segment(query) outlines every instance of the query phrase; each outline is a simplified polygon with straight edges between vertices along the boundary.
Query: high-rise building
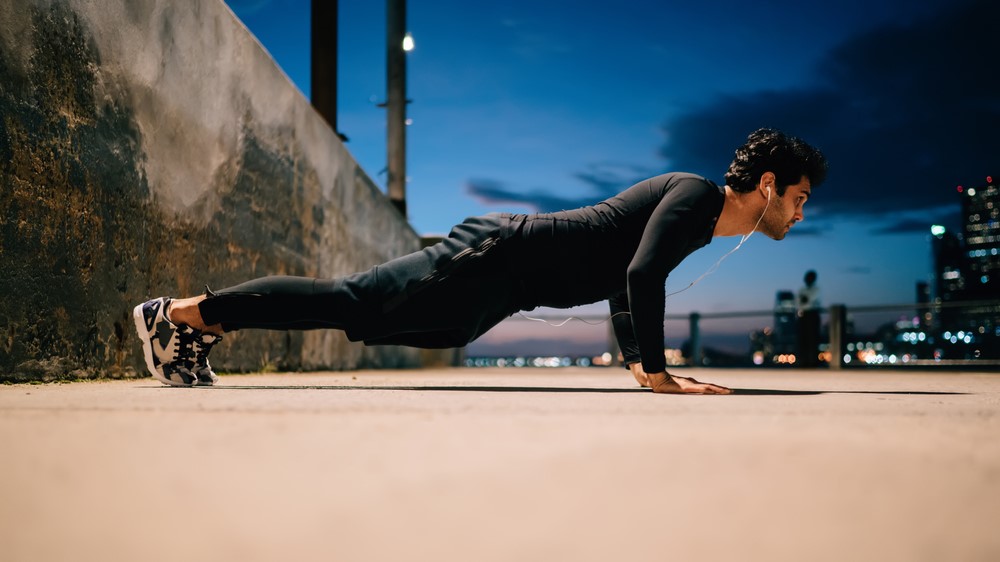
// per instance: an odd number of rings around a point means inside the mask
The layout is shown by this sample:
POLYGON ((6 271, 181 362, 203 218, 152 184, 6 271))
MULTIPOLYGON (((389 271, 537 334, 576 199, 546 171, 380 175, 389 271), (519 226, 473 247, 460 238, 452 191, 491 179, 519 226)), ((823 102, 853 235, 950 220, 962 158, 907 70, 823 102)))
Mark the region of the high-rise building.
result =
MULTIPOLYGON (((987 177, 985 185, 962 189, 962 212, 967 278, 965 299, 972 301, 996 300, 1000 295, 1000 192, 992 177, 987 177)), ((982 351, 994 356, 1000 352, 1000 311, 990 305, 965 309, 966 326, 973 334, 972 339, 981 344, 982 351)))
MULTIPOLYGON (((932 303, 950 303, 964 300, 965 280, 964 270, 966 266, 962 240, 957 234, 948 231, 942 226, 935 225, 932 229, 931 243, 933 272, 932 303)), ((935 328, 954 324, 959 313, 957 309, 945 308, 938 314, 933 323, 935 328)))
POLYGON ((945 358, 1000 358, 1000 307, 994 304, 1000 296, 1000 192, 992 177, 987 177, 985 183, 972 187, 958 187, 961 203, 961 232, 951 233, 941 226, 932 227, 932 246, 934 270, 932 303, 960 305, 941 308, 934 318, 933 327, 938 336, 935 356, 945 358))
POLYGON ((968 299, 981 299, 996 298, 1000 293, 1000 192, 992 177, 986 177, 986 184, 978 187, 958 188, 962 193, 962 220, 968 273, 966 290, 968 299))

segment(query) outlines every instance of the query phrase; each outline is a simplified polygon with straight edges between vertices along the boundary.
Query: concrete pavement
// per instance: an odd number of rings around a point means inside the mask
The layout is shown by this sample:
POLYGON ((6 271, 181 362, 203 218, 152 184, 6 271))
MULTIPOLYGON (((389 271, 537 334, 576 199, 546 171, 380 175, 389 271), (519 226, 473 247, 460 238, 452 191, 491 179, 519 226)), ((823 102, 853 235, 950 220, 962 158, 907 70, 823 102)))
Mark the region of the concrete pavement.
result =
POLYGON ((389 560, 493 560, 996 561, 1000 552, 1000 375, 979 373, 684 370, 682 374, 744 390, 733 396, 658 396, 638 389, 625 370, 573 369, 470 369, 227 376, 216 389, 164 388, 151 379, 67 384, 0 386, 0 558, 6 561, 389 560))

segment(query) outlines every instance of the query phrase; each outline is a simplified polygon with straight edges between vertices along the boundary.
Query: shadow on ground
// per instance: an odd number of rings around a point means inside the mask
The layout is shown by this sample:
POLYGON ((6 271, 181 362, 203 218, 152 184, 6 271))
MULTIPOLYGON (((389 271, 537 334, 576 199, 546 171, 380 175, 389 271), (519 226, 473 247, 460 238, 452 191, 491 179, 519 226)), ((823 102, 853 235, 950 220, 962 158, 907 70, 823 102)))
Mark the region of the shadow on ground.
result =
MULTIPOLYGON (((575 387, 536 387, 514 386, 360 386, 338 385, 238 385, 230 386, 204 386, 191 388, 206 390, 355 390, 400 391, 455 392, 545 393, 647 393, 652 391, 644 388, 597 388, 575 387)), ((852 391, 830 390, 797 390, 734 388, 734 395, 759 396, 805 396, 827 394, 865 394, 888 395, 967 395, 963 392, 919 391, 852 391)), ((150 388, 188 388, 162 386, 150 388)))

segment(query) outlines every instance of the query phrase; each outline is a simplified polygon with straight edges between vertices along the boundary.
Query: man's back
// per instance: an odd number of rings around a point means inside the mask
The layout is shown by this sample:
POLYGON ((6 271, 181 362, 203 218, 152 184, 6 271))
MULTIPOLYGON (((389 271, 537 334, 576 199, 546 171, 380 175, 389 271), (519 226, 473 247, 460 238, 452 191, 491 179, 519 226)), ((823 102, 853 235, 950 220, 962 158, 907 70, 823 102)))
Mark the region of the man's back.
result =
POLYGON ((505 229, 516 248, 517 267, 522 272, 529 306, 569 306, 602 300, 626 290, 628 268, 637 261, 656 264, 665 276, 688 254, 710 242, 714 223, 722 208, 725 193, 713 182, 692 174, 670 173, 645 180, 610 198, 591 206, 558 212, 526 215, 507 215, 505 229))

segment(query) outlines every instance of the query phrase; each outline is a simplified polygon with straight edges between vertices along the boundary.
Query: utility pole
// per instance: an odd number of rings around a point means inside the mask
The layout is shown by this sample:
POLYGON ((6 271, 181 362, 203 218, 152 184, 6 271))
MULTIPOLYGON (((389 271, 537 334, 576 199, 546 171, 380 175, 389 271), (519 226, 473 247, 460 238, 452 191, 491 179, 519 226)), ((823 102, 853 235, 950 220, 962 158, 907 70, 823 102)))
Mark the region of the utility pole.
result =
POLYGON ((406 0, 387 0, 387 169, 388 195, 393 204, 398 208, 402 215, 406 218, 406 118, 406 54, 404 50, 404 41, 406 34, 406 0))
POLYGON ((337 116, 338 88, 338 52, 338 0, 311 0, 311 103, 343 141, 348 139, 338 131, 337 116))

